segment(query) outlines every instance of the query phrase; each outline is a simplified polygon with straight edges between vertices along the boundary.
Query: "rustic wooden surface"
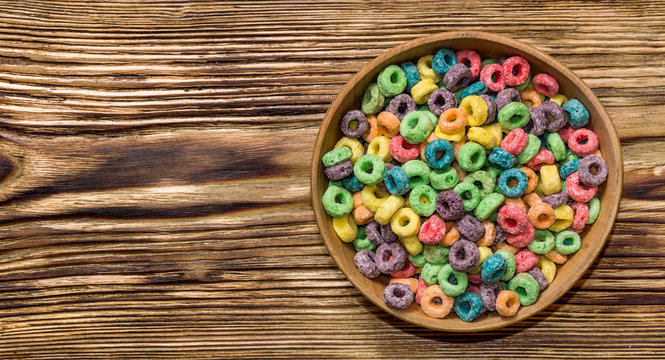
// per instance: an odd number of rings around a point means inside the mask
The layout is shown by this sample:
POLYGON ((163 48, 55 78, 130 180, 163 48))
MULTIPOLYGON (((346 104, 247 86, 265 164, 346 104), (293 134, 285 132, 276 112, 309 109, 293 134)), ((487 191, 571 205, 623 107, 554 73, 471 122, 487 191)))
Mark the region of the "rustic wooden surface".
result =
POLYGON ((445 357, 654 358, 665 356, 665 211, 665 2, 482 2, 450 3, 398 1, 315 2, 115 1, 6 1, 0 1, 0 286, 0 359, 47 358, 373 358, 445 357), (482 334, 446 334, 425 330, 392 318, 365 300, 338 271, 321 241, 309 203, 308 170, 314 139, 324 112, 344 83, 369 60, 396 44, 427 34, 454 29, 484 30, 513 36, 544 50, 574 70, 594 89, 614 120, 623 142, 626 176, 620 212, 608 245, 590 270, 568 294, 541 314, 510 328, 482 334))

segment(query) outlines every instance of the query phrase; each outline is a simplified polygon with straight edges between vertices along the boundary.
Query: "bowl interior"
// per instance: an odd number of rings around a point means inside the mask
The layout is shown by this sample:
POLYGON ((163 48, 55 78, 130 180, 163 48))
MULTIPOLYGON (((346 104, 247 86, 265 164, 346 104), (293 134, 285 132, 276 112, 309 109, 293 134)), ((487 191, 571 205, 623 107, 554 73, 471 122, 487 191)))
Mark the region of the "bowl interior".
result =
POLYGON ((327 248, 343 273, 365 297, 384 310, 403 320, 428 328, 446 331, 482 331, 503 327, 522 320, 550 305, 572 287, 600 252, 609 234, 617 212, 623 178, 623 168, 619 141, 611 120, 594 94, 580 79, 564 66, 549 56, 532 47, 507 37, 481 32, 453 32, 437 34, 414 40, 391 49, 368 64, 347 83, 329 108, 319 131, 312 160, 312 199, 317 222, 327 248), (385 276, 371 281, 358 272, 353 261, 354 250, 352 245, 341 242, 333 230, 331 220, 322 206, 321 197, 327 186, 328 181, 324 175, 320 159, 322 154, 332 149, 337 140, 342 136, 339 126, 340 119, 347 111, 360 108, 360 104, 365 88, 374 81, 384 67, 406 61, 414 61, 422 56, 435 53, 439 48, 449 48, 454 50, 469 49, 477 51, 482 58, 518 55, 523 57, 531 63, 532 74, 543 72, 549 73, 559 81, 561 93, 581 101, 589 110, 591 121, 588 127, 597 133, 600 141, 600 148, 609 168, 608 180, 599 190, 598 196, 601 201, 601 212, 596 222, 583 232, 581 249, 558 269, 555 280, 541 293, 537 302, 531 306, 521 307, 516 316, 505 318, 493 313, 484 315, 469 323, 464 322, 454 315, 450 315, 443 319, 436 319, 426 316, 415 303, 406 310, 394 310, 387 307, 381 298, 388 280, 385 276))

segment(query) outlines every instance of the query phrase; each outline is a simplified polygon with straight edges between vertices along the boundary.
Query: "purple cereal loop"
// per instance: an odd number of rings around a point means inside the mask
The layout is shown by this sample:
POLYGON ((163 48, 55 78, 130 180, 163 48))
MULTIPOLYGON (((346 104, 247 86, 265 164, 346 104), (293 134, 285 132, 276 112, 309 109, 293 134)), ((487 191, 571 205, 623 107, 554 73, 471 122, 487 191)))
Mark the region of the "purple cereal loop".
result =
POLYGON ((482 238, 485 232, 483 224, 476 218, 472 215, 467 214, 461 219, 456 222, 455 226, 461 235, 471 241, 475 242, 482 238))
POLYGON ((504 230, 497 224, 495 227, 495 237, 492 246, 495 246, 505 241, 510 234, 508 233, 504 230))
POLYGON ((437 116, 439 116, 445 111, 451 108, 457 107, 457 102, 455 94, 445 89, 437 89, 431 93, 427 103, 430 110, 433 113, 437 116))
POLYGON ((553 208, 554 208, 558 207, 567 203, 569 197, 567 192, 568 191, 564 190, 560 192, 555 194, 554 194, 542 197, 541 201, 549 205, 553 208))
POLYGON ((398 237, 397 236, 393 231, 390 224, 385 224, 387 225, 382 225, 381 230, 381 234, 383 238, 385 243, 391 243, 397 241, 398 237))
POLYGON ((387 243, 382 244, 377 248, 376 253, 375 262, 378 269, 385 274, 390 274, 402 269, 404 267, 407 256, 406 252, 402 246, 395 242, 387 243))
POLYGON ((370 279, 380 276, 380 272, 377 267, 375 263, 375 255, 372 251, 368 250, 363 250, 355 254, 354 258, 354 262, 358 269, 361 274, 370 279))
POLYGON ((469 67, 461 63, 457 63, 448 70, 445 75, 443 79, 443 83, 448 91, 455 92, 464 88, 468 86, 472 79, 472 73, 469 67))
POLYGON ((497 94, 496 99, 497 110, 501 110, 503 107, 512 102, 521 102, 521 97, 517 89, 510 87, 512 88, 506 88, 502 90, 497 94))
POLYGON ((464 215, 464 207, 462 199, 459 194, 452 190, 446 190, 439 193, 436 199, 436 210, 443 220, 449 221, 458 219, 464 215))
POLYGON ((480 253, 477 246, 473 243, 465 239, 460 238, 451 246, 449 256, 449 263, 454 270, 466 272, 474 269, 480 261, 480 253))
POLYGON ((525 132, 530 133, 534 135, 539 136, 543 135, 548 125, 548 121, 544 111, 539 107, 529 107, 530 119, 523 129, 525 132))
POLYGON ((327 177, 331 180, 335 181, 340 180, 352 174, 353 174, 353 166, 352 161, 348 160, 341 163, 325 168, 324 172, 327 177))
POLYGON ((369 128, 369 123, 365 115, 361 111, 357 110, 351 110, 344 115, 340 124, 340 128, 344 135, 351 138, 360 138, 369 128), (357 129, 352 129, 350 125, 352 121, 357 121, 357 129))
POLYGON ((483 302, 484 307, 489 311, 496 311, 496 300, 499 294, 503 289, 502 284, 498 281, 492 284, 481 284, 479 288, 480 295, 483 302))
POLYGON ((405 284, 399 283, 394 283, 387 286, 384 291, 383 298, 386 305, 394 309, 402 310, 407 308, 413 303, 414 299, 414 295, 409 286, 405 284))
POLYGON ((397 95, 392 99, 384 110, 389 112, 393 114, 401 121, 405 115, 413 111, 416 111, 417 107, 415 102, 412 97, 406 94, 402 93, 402 94, 397 95))
POLYGON ((481 94, 480 97, 484 99, 487 105, 488 109, 488 113, 487 118, 484 124, 487 125, 493 123, 496 119, 497 109, 497 105, 493 98, 486 94, 481 94))
POLYGON ((375 245, 378 246, 384 243, 385 242, 383 237, 381 233, 381 225, 374 221, 373 221, 367 225, 365 229, 367 238, 375 245))
POLYGON ((505 56, 501 56, 497 58, 495 62, 496 64, 500 65, 504 64, 502 63, 509 58, 505 56))
POLYGON ((581 159, 577 172, 580 180, 584 185, 593 186, 598 186, 606 181, 608 174, 608 168, 604 159, 595 155, 588 155, 581 159), (596 169, 596 174, 592 174, 592 169, 596 169))
POLYGON ((537 282, 541 291, 547 287, 548 283, 548 281, 546 277, 542 271, 538 268, 536 266, 532 268, 525 272, 529 274, 537 281, 537 282))
POLYGON ((566 123, 564 112, 561 106, 555 102, 551 101, 547 101, 540 105, 540 109, 545 113, 545 117, 547 121, 547 131, 552 132, 558 131, 564 127, 566 123), (553 121, 549 122, 549 117, 552 117, 553 121))

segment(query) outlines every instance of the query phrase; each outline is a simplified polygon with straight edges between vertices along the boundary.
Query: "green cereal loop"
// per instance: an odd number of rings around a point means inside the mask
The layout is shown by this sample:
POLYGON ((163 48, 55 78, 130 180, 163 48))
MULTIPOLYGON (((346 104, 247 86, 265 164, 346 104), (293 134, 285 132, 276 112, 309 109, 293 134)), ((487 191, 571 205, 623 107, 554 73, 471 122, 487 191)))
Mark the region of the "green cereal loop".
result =
POLYGON ((517 90, 521 92, 522 91, 530 84, 532 78, 530 72, 525 82, 522 84, 516 87, 517 90))
POLYGON ((474 215, 477 219, 481 221, 485 220, 491 216, 498 208, 503 202, 505 198, 501 193, 491 193, 482 199, 474 211, 474 215))
POLYGON ((427 262, 439 264, 448 264, 448 256, 450 251, 450 247, 444 247, 437 245, 425 245, 424 247, 423 254, 427 262))
POLYGON ((367 154, 359 158, 354 165, 354 174, 360 182, 366 185, 375 185, 382 181, 386 170, 385 164, 379 156, 374 154, 367 154))
POLYGON ((508 285, 509 289, 514 292, 518 294, 520 301, 521 306, 527 306, 531 305, 536 302, 540 291, 540 288, 537 281, 529 274, 524 272, 516 275, 510 281, 508 285))
POLYGON ((580 249, 581 245, 581 240, 580 235, 576 233, 568 230, 564 230, 556 234, 555 239, 554 249, 559 253, 564 255, 568 255, 574 253, 580 249))
POLYGON ((469 174, 464 178, 463 182, 470 182, 479 188, 481 196, 483 197, 493 192, 495 183, 495 179, 487 171, 479 170, 469 174))
POLYGON ((420 111, 429 111, 429 107, 427 103, 417 106, 417 110, 420 111))
POLYGON ((378 85, 375 83, 371 83, 367 88, 364 94, 362 101, 361 109, 364 114, 368 115, 377 113, 383 109, 385 99, 383 95, 381 95, 378 85))
POLYGON ((446 264, 439 272, 437 279, 440 287, 446 295, 453 297, 458 296, 465 292, 465 291, 468 286, 468 278, 467 273, 458 271, 452 268, 451 264, 446 264), (455 278, 454 282, 451 282, 451 275, 455 278))
MULTIPOLYGON (((420 109, 419 107, 418 111, 424 112, 427 113, 427 117, 431 120, 432 120, 433 126, 433 130, 437 126, 439 121, 439 117, 437 116, 428 109, 430 108, 420 109)), ((426 103, 425 106, 428 106, 426 103)))
POLYGON ((497 223, 498 215, 498 211, 496 211, 492 213, 487 220, 493 222, 493 223, 497 223))
POLYGON ((524 164, 526 163, 537 154, 540 149, 541 144, 541 140, 536 136, 532 134, 527 135, 529 139, 526 146, 522 152, 518 154, 516 158, 519 164, 524 164))
POLYGON ((460 147, 457 158, 458 166, 459 164, 460 169, 468 172, 472 172, 481 169, 485 163, 486 159, 486 153, 484 148, 480 144, 470 141, 460 147))
POLYGON ((580 157, 569 151, 570 152, 567 152, 565 161, 562 162, 568 162, 573 160, 580 159, 580 157))
POLYGON ((323 205, 327 213, 333 217, 338 218, 348 215, 353 209, 353 199, 351 193, 341 186, 330 186, 324 193, 322 199, 323 205))
POLYGON ((405 172, 409 178, 409 185, 411 189, 415 188, 418 185, 428 185, 430 181, 430 176, 431 170, 429 166, 424 162, 420 160, 410 160, 403 164, 402 168, 405 172))
POLYGON ((588 203, 589 212, 588 219, 586 224, 593 224, 597 219, 599 215, 600 209, 600 201, 598 198, 594 197, 588 203))
POLYGON ((424 256, 423 253, 421 253, 415 256, 409 255, 409 260, 415 267, 422 268, 427 262, 427 261, 424 256))
POLYGON ((438 192, 428 185, 421 184, 414 187, 409 196, 409 202, 411 207, 416 214, 427 217, 431 216, 434 212, 436 208, 436 201, 438 194, 438 192))
POLYGON ((328 185, 328 187, 343 187, 342 181, 340 180, 335 181, 329 180, 328 185))
POLYGON ((417 144, 421 143, 428 138, 434 128, 433 123, 434 121, 427 112, 419 111, 412 111, 405 116, 401 121, 399 131, 406 141, 411 144, 417 144))
POLYGON ((481 62, 481 69, 490 64, 493 64, 497 61, 494 59, 486 59, 481 62))
POLYGON ((536 254, 543 255, 554 249, 555 243, 555 238, 553 234, 549 230, 545 230, 537 229, 534 236, 533 240, 528 244, 528 249, 536 254))
POLYGON ((473 211, 477 207, 480 202, 480 192, 477 187, 470 182, 462 182, 457 185, 453 190, 462 198, 463 205, 466 212, 473 211))
POLYGON ((513 130, 519 128, 523 128, 527 124, 530 119, 530 114, 528 108, 523 103, 519 102, 511 102, 499 110, 498 115, 498 122, 502 128, 509 130, 513 130))
POLYGON ((551 132, 546 137, 546 143, 550 151, 553 153, 555 161, 559 161, 563 160, 566 156, 566 146, 560 136, 557 132, 551 132))
POLYGON ((431 185, 434 189, 439 190, 447 190, 453 188, 459 181, 458 173, 454 168, 450 167, 448 169, 442 170, 435 169, 431 171, 430 176, 431 185))
POLYGON ((330 167, 350 159, 352 156, 352 152, 349 147, 343 146, 344 147, 337 148, 330 151, 323 155, 322 160, 325 167, 330 167))
POLYGON ((496 181, 500 176, 503 172, 504 170, 494 166, 490 165, 485 167, 487 168, 485 169, 492 177, 494 182, 496 183, 496 181))
POLYGON ((420 277, 426 284, 430 286, 436 284, 437 280, 438 274, 443 267, 445 265, 443 264, 428 263, 423 266, 420 277))
POLYGON ((357 252, 364 250, 373 250, 377 248, 375 244, 369 240, 366 234, 365 226, 361 226, 363 227, 358 227, 358 233, 357 237, 353 241, 353 246, 357 252))
POLYGON ((509 281, 513 276, 515 272, 516 268, 516 260, 514 254, 508 250, 504 249, 500 249, 495 252, 495 254, 499 254, 505 259, 507 263, 506 270, 505 274, 499 279, 502 281, 509 281))
POLYGON ((392 97, 403 92, 407 85, 407 81, 406 76, 404 72, 399 66, 395 65, 390 65, 382 70, 378 76, 377 81, 378 86, 381 93, 383 95, 386 97, 392 97))

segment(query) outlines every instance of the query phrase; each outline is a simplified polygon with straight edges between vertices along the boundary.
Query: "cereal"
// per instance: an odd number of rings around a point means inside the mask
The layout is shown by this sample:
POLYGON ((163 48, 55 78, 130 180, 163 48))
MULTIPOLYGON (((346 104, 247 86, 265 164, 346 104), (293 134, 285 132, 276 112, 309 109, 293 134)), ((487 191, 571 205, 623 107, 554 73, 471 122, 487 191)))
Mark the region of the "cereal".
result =
POLYGON ((548 229, 555 232, 559 232, 563 230, 568 228, 572 223, 573 219, 573 215, 574 215, 572 210, 569 206, 565 205, 561 205, 561 206, 554 208, 555 217, 555 221, 553 225, 548 229))
POLYGON ((455 95, 451 92, 445 89, 437 89, 432 92, 429 98, 427 103, 429 108, 431 112, 438 116, 439 116, 445 111, 449 109, 457 107, 457 101, 455 95))
POLYGON ((464 206, 462 198, 455 191, 451 190, 447 190, 439 193, 436 200, 436 210, 443 220, 456 220, 460 218, 464 215, 464 206))
POLYGON ((472 321, 476 318, 481 314, 483 309, 483 305, 482 300, 480 296, 472 292, 467 291, 455 298, 454 303, 454 310, 455 312, 461 320, 468 322, 472 321))
POLYGON ((496 98, 497 110, 500 111, 504 107, 510 103, 515 102, 520 102, 521 98, 520 94, 518 90, 514 88, 507 88, 498 92, 496 98))
POLYGON ((538 107, 540 106, 542 101, 540 95, 536 92, 533 90, 527 89, 520 91, 520 96, 523 104, 527 106, 528 107, 538 107))
POLYGON ((544 273, 538 268, 534 267, 525 272, 530 275, 535 279, 538 284, 541 291, 545 289, 546 288, 548 284, 548 280, 544 273))
POLYGON ((421 79, 429 79, 436 83, 441 81, 441 77, 436 74, 432 68, 433 64, 433 55, 427 55, 422 57, 417 61, 416 65, 420 75, 421 79))
POLYGON ((353 174, 354 166, 350 160, 345 161, 332 166, 328 167, 324 171, 325 175, 331 180, 335 181, 340 180, 353 174))
POLYGON ((435 119, 431 117, 435 117, 431 112, 423 111, 414 111, 407 114, 402 120, 399 127, 399 131, 406 141, 412 144, 419 144, 427 138, 433 130, 434 126, 433 123, 435 119))
POLYGON ((342 132, 346 136, 352 138, 360 138, 369 128, 369 124, 366 116, 361 111, 357 110, 351 110, 345 114, 340 123, 340 128, 342 132))
POLYGON ((485 66, 480 73, 480 79, 487 87, 491 91, 498 92, 504 89, 506 86, 505 82, 501 73, 502 69, 501 65, 497 64, 491 64, 485 66))
POLYGON ((519 273, 513 277, 508 284, 509 290, 514 292, 519 295, 519 301, 522 306, 527 306, 533 304, 537 299, 538 295, 540 291, 540 287, 536 280, 532 276, 527 273, 519 273))
POLYGON ((504 257, 499 254, 495 254, 490 256, 482 263, 481 270, 481 274, 483 283, 487 284, 491 284, 495 283, 504 275, 506 271, 507 263, 504 257))
POLYGON ((451 311, 454 304, 454 298, 446 295, 440 286, 434 285, 426 288, 423 292, 419 301, 424 313, 428 316, 435 318, 445 318, 451 311))
POLYGON ((347 242, 352 242, 356 237, 358 232, 358 228, 351 216, 347 215, 346 216, 333 218, 332 221, 333 228, 335 232, 342 241, 347 242))
POLYGON ((391 227, 393 231, 397 236, 402 237, 407 237, 415 235, 418 233, 420 226, 420 217, 410 208, 401 208, 394 214, 391 220, 391 227))
POLYGON ((354 193, 360 191, 365 186, 354 176, 356 175, 351 175, 346 177, 341 180, 342 184, 343 187, 349 191, 354 193))
POLYGON ((479 287, 479 294, 481 297, 484 307, 489 311, 496 311, 496 301, 498 296, 503 289, 501 283, 497 281, 491 284, 482 283, 479 287))
POLYGON ((445 170, 441 170, 435 169, 431 171, 430 176, 431 185, 434 189, 439 190, 447 190, 453 188, 459 181, 458 173, 455 168, 451 167, 445 170))
POLYGON ((440 271, 441 271, 445 264, 441 264, 431 263, 428 262, 423 268, 421 274, 421 279, 428 285, 432 285, 437 284, 438 280, 437 278, 440 271))
POLYGON ((478 170, 469 174, 465 177, 463 181, 470 182, 476 186, 480 191, 480 195, 483 197, 487 196, 494 191, 494 179, 490 173, 482 170, 478 170))
POLYGON ((406 76, 404 72, 399 66, 395 65, 390 65, 380 72, 377 79, 377 83, 380 93, 385 97, 392 97, 399 94, 403 92, 406 87, 407 83, 406 76))
POLYGON ((424 78, 412 87, 410 93, 414 101, 419 105, 425 104, 428 100, 431 93, 439 88, 434 81, 428 78, 424 78))
POLYGON ((335 218, 343 217, 349 214, 353 209, 353 198, 349 191, 341 187, 335 186, 330 186, 324 193, 322 200, 324 208, 328 214, 335 218))
POLYGON ((377 246, 374 244, 367 238, 364 225, 363 227, 358 227, 358 232, 356 237, 353 241, 353 245, 356 251, 369 250, 374 250, 377 246))
POLYGON ((429 166, 433 169, 441 170, 449 167, 452 163, 454 159, 454 149, 451 143, 444 139, 437 139, 432 141, 426 146, 425 151, 425 158, 429 166))
POLYGON ((436 245, 440 243, 444 238, 446 233, 446 227, 445 223, 442 219, 437 216, 432 216, 423 223, 419 231, 418 237, 421 242, 427 245, 436 245))
POLYGON ((542 190, 545 195, 551 195, 560 192, 561 188, 561 182, 556 165, 545 165, 540 168, 540 178, 542 182, 542 190))
POLYGON ((573 221, 570 227, 575 230, 583 230, 588 220, 589 216, 589 208, 587 204, 579 202, 575 202, 570 206, 573 211, 574 216, 573 217, 573 221))
POLYGON ((522 195, 525 191, 527 187, 528 183, 528 178, 524 171, 515 168, 511 168, 503 172, 500 176, 498 180, 498 184, 499 188, 503 194, 507 197, 512 198, 516 198, 522 195), (512 180, 516 182, 516 185, 511 185, 512 180))
POLYGON ((495 136, 488 130, 482 127, 472 127, 468 129, 467 135, 468 139, 479 144, 488 150, 492 149, 496 144, 497 140, 495 136))
POLYGON ((496 229, 493 223, 489 221, 486 220, 482 222, 484 229, 484 234, 482 238, 476 242, 477 246, 481 247, 485 247, 490 246, 493 244, 496 232, 496 229))
POLYGON ((499 315, 506 317, 514 316, 519 309, 520 305, 520 300, 518 294, 512 291, 506 290, 502 290, 497 297, 496 304, 496 310, 499 315))
POLYGON ((411 208, 419 215, 424 216, 431 216, 436 209, 436 200, 438 195, 437 191, 428 185, 421 184, 413 188, 413 189, 409 195, 409 200, 411 208))
POLYGON ((465 171, 470 172, 478 170, 485 164, 486 160, 486 155, 485 150, 480 144, 473 142, 467 142, 461 147, 457 156, 457 161, 461 169, 465 171))
POLYGON ((518 56, 514 56, 507 59, 503 62, 501 74, 502 74, 504 81, 507 86, 517 86, 522 84, 526 82, 529 75, 530 70, 530 66, 528 62, 523 58, 518 56))
POLYGON ((381 225, 385 225, 388 224, 395 213, 404 206, 405 201, 401 196, 391 195, 382 201, 374 216, 375 221, 381 225))
POLYGON ((597 219, 599 215, 600 211, 600 201, 599 199, 594 197, 588 202, 589 212, 587 223, 588 224, 593 224, 597 219))
POLYGON ((552 207, 546 203, 540 201, 532 205, 531 205, 527 213, 529 219, 535 228, 540 229, 547 229, 552 226, 555 220, 555 216, 554 211, 552 207))
POLYGON ((407 257, 407 252, 401 245, 396 242, 386 243, 380 245, 376 250, 375 262, 378 269, 385 274, 391 274, 403 268, 407 257))
POLYGON ((579 234, 569 230, 565 230, 558 233, 555 237, 555 247, 556 252, 565 255, 569 255, 579 250, 581 246, 581 240, 579 234))
MULTIPOLYGON (((416 268, 415 267, 408 259, 405 260, 405 264, 404 266, 401 270, 391 273, 391 277, 396 278, 410 278, 415 275, 416 268)), ((414 289, 412 287, 412 291, 415 293, 414 289)), ((413 284, 414 286, 417 284, 413 284)))
POLYGON ((370 279, 377 278, 381 273, 376 266, 375 261, 375 253, 369 250, 364 250, 357 252, 354 256, 354 262, 360 273, 366 277, 370 279))
POLYGON ((589 124, 589 112, 585 107, 579 100, 575 99, 569 99, 562 107, 565 117, 567 121, 573 129, 578 129, 585 126, 589 124))
POLYGON ((546 144, 548 148, 552 153, 555 161, 561 161, 565 159, 566 153, 566 145, 563 141, 558 133, 553 132, 546 135, 546 144))
POLYGON ((406 172, 400 167, 394 167, 386 172, 384 178, 384 182, 387 189, 391 194, 396 195, 402 195, 408 192, 410 188, 409 183, 409 178, 406 172))
POLYGON ((390 142, 391 140, 386 137, 382 136, 377 136, 369 143, 365 154, 378 155, 384 163, 392 161, 392 157, 390 153, 390 142))
POLYGON ((450 264, 445 264, 441 269, 438 274, 437 279, 439 285, 445 294, 449 296, 454 297, 461 295, 466 290, 468 283, 467 273, 462 271, 458 271, 453 268, 450 264))
POLYGON ((417 185, 425 184, 429 184, 430 180, 430 176, 431 170, 429 166, 424 162, 420 160, 410 160, 402 165, 403 170, 404 170, 409 178, 409 186, 412 190, 417 185))
POLYGON ((394 97, 389 103, 386 107, 385 110, 395 115, 399 120, 403 119, 405 115, 413 111, 416 111, 416 104, 412 97, 407 94, 399 94, 394 97))
POLYGON ((540 149, 541 144, 541 140, 533 134, 528 134, 528 141, 522 152, 515 156, 519 164, 525 164, 530 160, 537 154, 540 149))
POLYGON ((528 249, 534 253, 543 255, 546 254, 554 249, 554 235, 550 231, 546 230, 539 229, 535 231, 534 239, 528 244, 528 249))
POLYGON ((498 280, 504 281, 508 281, 514 276, 516 268, 516 259, 514 253, 506 249, 499 249, 494 253, 501 256, 506 260, 506 270, 503 276, 498 280))
POLYGON ((497 221, 500 227, 506 232, 510 234, 518 234, 522 233, 526 230, 529 223, 525 210, 517 206, 511 205, 506 205, 499 210, 497 221))
POLYGON ((480 252, 475 244, 465 239, 459 239, 451 246, 448 260, 451 267, 456 270, 464 272, 472 270, 476 267, 480 259, 480 252))
POLYGON ((384 161, 379 156, 372 154, 367 154, 358 159, 353 167, 353 173, 361 183, 368 185, 375 185, 382 181, 386 168, 384 161))
POLYGON ((455 55, 458 63, 468 66, 471 71, 473 80, 479 76, 481 69, 481 59, 479 55, 475 51, 471 50, 459 50, 455 55))
POLYGON ((446 134, 455 134, 461 130, 463 131, 468 121, 466 113, 462 110, 458 108, 451 108, 446 110, 441 114, 439 118, 438 129, 442 132, 446 134))
POLYGON ((459 195, 462 201, 464 207, 464 211, 468 212, 473 211, 480 201, 481 197, 479 189, 471 182, 464 181, 455 186, 453 190, 459 195))
POLYGON ((414 300, 414 296, 411 290, 408 285, 399 283, 390 284, 385 288, 383 296, 384 302, 390 307, 394 309, 402 310, 408 308, 412 304, 414 300))
POLYGON ((400 63, 400 67, 405 74, 407 82, 406 91, 409 92, 411 91, 412 87, 420 81, 420 75, 418 71, 417 66, 411 62, 405 62, 401 64, 400 63))
POLYGON ((583 129, 578 129, 572 132, 568 140, 568 146, 573 153, 578 156, 583 157, 593 154, 597 150, 599 143, 597 136, 594 132, 585 128, 581 128, 583 129))
POLYGON ((474 211, 475 217, 479 220, 484 220, 490 217, 491 214, 495 212, 504 201, 504 196, 498 193, 490 193, 480 201, 474 211))
POLYGON ((585 185, 590 186, 599 186, 607 180, 608 172, 608 168, 603 158, 595 155, 588 155, 581 159, 578 166, 577 173, 581 182, 585 185))
POLYGON ((351 159, 352 153, 351 149, 347 147, 342 147, 340 148, 336 148, 330 151, 323 155, 322 160, 324 166, 328 167, 336 165, 340 163, 351 159))
POLYGON ((532 78, 532 83, 535 90, 539 93, 545 96, 550 97, 556 96, 559 90, 559 85, 556 79, 550 75, 543 73, 539 73, 532 78))
POLYGON ((385 99, 381 93, 377 84, 372 82, 367 88, 363 96, 361 109, 363 113, 368 115, 377 113, 383 108, 385 99))
POLYGON ((529 122, 524 126, 524 131, 538 136, 542 136, 547 128, 548 121, 544 111, 539 107, 528 107, 530 118, 529 122))
POLYGON ((460 99, 463 99, 469 96, 475 95, 479 95, 483 94, 487 92, 487 88, 485 84, 479 81, 474 83, 473 83, 467 87, 463 90, 461 92, 459 96, 460 99))
POLYGON ((511 102, 500 109, 497 116, 498 118, 498 122, 504 129, 511 130, 524 127, 530 119, 530 114, 528 109, 525 105, 520 102, 511 102))
POLYGON ((377 115, 377 119, 378 135, 388 137, 386 138, 391 138, 399 134, 400 120, 392 113, 387 111, 383 111, 377 115))
POLYGON ((512 234, 507 237, 506 241, 511 245, 521 248, 526 246, 532 241, 535 234, 535 228, 530 222, 526 222, 526 227, 524 231, 518 234, 512 234))
POLYGON ((501 143, 501 148, 507 151, 512 155, 516 156, 522 152, 527 145, 529 141, 529 137, 525 131, 519 128, 511 131, 506 135, 501 143))
POLYGON ((406 277, 408 278, 391 278, 389 282, 389 284, 398 283, 408 285, 411 290, 414 294, 418 291, 419 281, 418 279, 410 277, 406 277))
POLYGON ((596 186, 582 185, 579 177, 578 172, 574 172, 566 179, 565 183, 566 191, 572 200, 580 202, 588 202, 596 195, 598 187, 596 186))
POLYGON ((474 242, 479 240, 484 234, 485 229, 482 223, 477 219, 473 216, 467 214, 457 221, 455 225, 461 236, 469 240, 474 242))
POLYGON ((553 282, 555 277, 556 271, 556 266, 554 262, 549 260, 546 258, 540 258, 538 263, 536 266, 543 274, 546 278, 548 284, 553 282))
POLYGON ((466 114, 467 120, 469 126, 474 127, 484 125, 487 119, 488 113, 488 108, 487 104, 484 99, 479 96, 475 95, 470 95, 463 98, 458 107, 466 114))
POLYGON ((516 272, 521 273, 519 272, 524 272, 532 268, 537 264, 538 260, 537 255, 528 249, 523 249, 516 254, 515 253, 516 265, 516 272))
POLYGON ((417 158, 419 154, 419 147, 420 146, 408 143, 400 134, 390 139, 389 148, 389 152, 393 159, 394 159, 401 163, 404 163, 410 160, 413 160, 417 158))

